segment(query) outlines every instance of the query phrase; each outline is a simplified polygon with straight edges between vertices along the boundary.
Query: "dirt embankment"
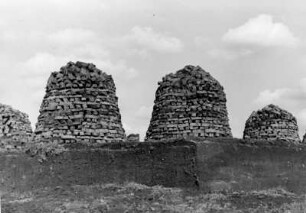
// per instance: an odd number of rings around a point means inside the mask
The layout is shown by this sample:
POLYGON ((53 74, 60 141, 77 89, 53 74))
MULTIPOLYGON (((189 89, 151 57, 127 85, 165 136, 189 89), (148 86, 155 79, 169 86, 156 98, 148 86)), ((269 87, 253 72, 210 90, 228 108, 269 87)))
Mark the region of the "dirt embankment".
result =
POLYGON ((240 140, 236 139, 220 140, 215 139, 197 144, 197 166, 201 189, 208 191, 231 191, 242 190, 246 191, 257 190, 263 190, 271 188, 280 187, 292 192, 300 194, 306 192, 306 145, 296 145, 284 142, 250 141, 240 140))
POLYGON ((262 190, 279 187, 291 192, 301 194, 306 192, 306 149, 304 145, 289 145, 285 143, 250 142, 244 140, 230 139, 217 139, 191 142, 181 140, 169 142, 121 143, 100 145, 92 148, 81 145, 69 145, 69 150, 54 156, 48 157, 42 163, 36 158, 23 153, 0 153, 0 185, 2 191, 24 191, 37 189, 45 187, 114 183, 133 182, 149 185, 161 185, 169 187, 194 187, 206 192, 218 192, 223 191, 230 192, 242 190, 246 191, 257 190, 262 190))
POLYGON ((122 143, 89 148, 81 145, 69 147, 70 151, 63 152, 58 155, 49 157, 43 162, 39 162, 37 158, 23 153, 1 153, 0 159, 1 191, 24 191, 47 187, 74 185, 84 185, 108 183, 136 182, 148 185, 181 186, 194 187, 197 181, 195 173, 195 160, 196 147, 194 143, 183 141, 177 141, 169 143, 164 142, 146 143, 122 143))

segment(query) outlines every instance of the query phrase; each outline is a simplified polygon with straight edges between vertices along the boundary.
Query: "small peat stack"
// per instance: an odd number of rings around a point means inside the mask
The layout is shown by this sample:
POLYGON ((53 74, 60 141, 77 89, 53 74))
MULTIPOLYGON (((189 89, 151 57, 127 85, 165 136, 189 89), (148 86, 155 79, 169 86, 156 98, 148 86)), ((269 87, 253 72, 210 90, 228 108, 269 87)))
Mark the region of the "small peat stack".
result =
POLYGON ((116 88, 112 76, 107 74, 96 68, 94 64, 79 62, 69 62, 66 66, 62 67, 59 72, 53 72, 49 78, 46 89, 46 93, 42 102, 35 132, 35 140, 44 142, 53 141, 60 143, 69 143, 77 141, 88 143, 98 143, 119 142, 125 140, 125 133, 121 121, 121 117, 118 106, 118 99, 116 96, 116 88))
POLYGON ((146 140, 160 140, 174 138, 203 137, 201 138, 214 137, 232 137, 231 130, 229 124, 228 114, 226 106, 226 96, 222 87, 218 81, 211 76, 208 72, 204 71, 201 67, 188 65, 174 74, 169 74, 165 76, 159 84, 156 94, 152 115, 149 127, 146 134, 146 140))
POLYGON ((11 106, 0 104, 0 139, 3 138, 11 139, 15 141, 23 142, 27 142, 31 136, 32 134, 32 130, 28 115, 27 114, 20 111, 12 108, 11 106))
POLYGON ((298 133, 298 127, 296 119, 292 114, 285 110, 275 105, 271 104, 258 111, 254 111, 247 120, 245 125, 245 129, 243 134, 243 138, 246 139, 269 140, 269 141, 274 140, 282 140, 294 143, 299 143, 300 139, 298 133))
POLYGON ((140 135, 138 134, 129 134, 126 139, 128 142, 140 142, 140 135))

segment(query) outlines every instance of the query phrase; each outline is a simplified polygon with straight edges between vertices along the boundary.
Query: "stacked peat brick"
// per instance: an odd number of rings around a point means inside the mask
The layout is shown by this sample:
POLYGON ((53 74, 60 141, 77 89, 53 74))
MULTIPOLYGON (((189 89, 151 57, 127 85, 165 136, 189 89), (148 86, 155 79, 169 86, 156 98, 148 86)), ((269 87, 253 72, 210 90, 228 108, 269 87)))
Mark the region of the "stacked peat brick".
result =
POLYGON ((140 140, 140 135, 138 134, 129 134, 126 139, 126 141, 131 142, 139 142, 140 140))
POLYGON ((149 127, 146 134, 146 140, 160 140, 174 138, 203 137, 201 138, 214 137, 232 137, 226 105, 226 97, 222 87, 218 81, 211 76, 208 72, 204 71, 201 67, 188 65, 174 74, 168 74, 162 79, 156 92, 156 98, 149 127))
POLYGON ((3 139, 3 138, 10 139, 10 141, 24 142, 28 142, 31 137, 32 133, 31 123, 30 123, 28 115, 18 110, 13 109, 11 106, 0 104, 0 138, 3 139))
POLYGON ((249 139, 266 140, 270 141, 275 140, 282 140, 294 143, 299 143, 300 139, 298 133, 298 127, 296 119, 292 114, 285 110, 284 110, 277 106, 271 104, 258 111, 254 111, 247 120, 245 126, 243 137, 245 139, 249 139))
POLYGON ((50 77, 47 84, 46 91, 40 110, 40 114, 36 125, 35 136, 35 140, 45 142, 54 141, 60 143, 71 143, 75 142, 94 143, 103 143, 124 141, 125 137, 125 133, 121 121, 121 117, 118 106, 118 99, 116 96, 116 88, 112 76, 107 74, 96 68, 94 64, 79 62, 69 62, 66 66, 62 67, 59 72, 53 72, 50 77))

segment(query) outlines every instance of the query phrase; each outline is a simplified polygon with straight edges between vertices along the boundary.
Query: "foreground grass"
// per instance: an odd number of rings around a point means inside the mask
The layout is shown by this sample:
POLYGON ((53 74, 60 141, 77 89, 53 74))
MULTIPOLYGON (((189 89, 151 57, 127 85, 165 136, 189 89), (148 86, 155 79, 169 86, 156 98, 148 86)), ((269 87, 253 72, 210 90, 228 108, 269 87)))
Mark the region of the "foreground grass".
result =
POLYGON ((306 212, 306 202, 305 198, 299 197, 282 189, 274 189, 262 191, 226 193, 214 193, 206 194, 187 192, 177 188, 167 188, 159 186, 148 187, 144 185, 133 183, 121 184, 123 185, 113 184, 85 186, 59 187, 53 189, 47 188, 22 194, 18 193, 5 194, 2 199, 2 211, 6 213, 16 212, 19 213, 46 213, 50 212, 57 213, 94 213, 111 212, 115 213, 126 212, 190 212, 194 213, 211 212, 256 212, 260 213, 265 212, 278 212, 295 213, 306 212))

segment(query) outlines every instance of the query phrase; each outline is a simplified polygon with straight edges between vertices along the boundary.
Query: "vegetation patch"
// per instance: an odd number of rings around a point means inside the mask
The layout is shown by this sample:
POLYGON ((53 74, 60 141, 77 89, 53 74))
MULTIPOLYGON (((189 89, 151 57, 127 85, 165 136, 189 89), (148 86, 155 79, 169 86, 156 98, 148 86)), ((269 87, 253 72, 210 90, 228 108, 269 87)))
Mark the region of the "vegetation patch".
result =
POLYGON ((155 186, 151 187, 144 185, 131 182, 123 184, 111 184, 84 186, 79 185, 53 188, 46 188, 22 194, 14 193, 3 195, 2 203, 4 212, 47 212, 62 213, 66 212, 83 213, 114 212, 112 213, 129 212, 188 212, 192 213, 203 212, 251 212, 255 213, 270 212, 286 212, 290 213, 305 212, 306 208, 306 203, 305 196, 297 196, 281 188, 250 192, 216 193, 204 194, 200 192, 190 192, 177 188, 168 188, 160 186, 155 186))
POLYGON ((45 142, 31 142, 26 145, 25 152, 30 155, 34 157, 34 156, 38 158, 39 161, 44 161, 49 157, 54 155, 58 155, 63 152, 67 151, 67 149, 61 144, 59 144, 55 142, 43 143, 45 142))

